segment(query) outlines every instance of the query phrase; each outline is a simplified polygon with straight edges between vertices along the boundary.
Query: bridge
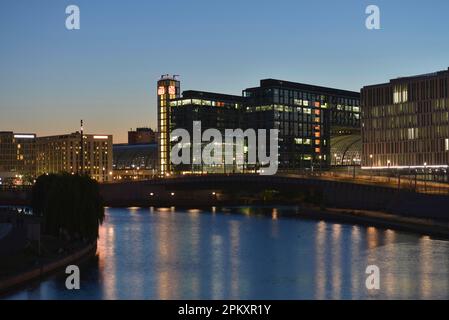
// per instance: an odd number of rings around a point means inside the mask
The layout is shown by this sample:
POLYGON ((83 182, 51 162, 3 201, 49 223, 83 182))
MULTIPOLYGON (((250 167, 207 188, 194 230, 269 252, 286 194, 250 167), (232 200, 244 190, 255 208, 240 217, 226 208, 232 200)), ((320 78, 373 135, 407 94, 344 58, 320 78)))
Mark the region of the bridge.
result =
MULTIPOLYGON (((253 204, 265 203, 265 194, 272 192, 282 197, 272 200, 288 204, 295 204, 300 193, 308 197, 313 194, 320 196, 320 202, 325 206, 341 208, 384 211, 397 214, 434 218, 449 218, 449 185, 441 183, 417 181, 412 178, 368 176, 327 172, 303 175, 295 174, 286 174, 271 176, 263 176, 250 174, 181 176, 158 179, 112 183, 106 183, 99 185, 106 206, 179 206, 190 207, 253 204)), ((30 203, 31 193, 30 188, 8 189, 4 188, 0 193, 0 204, 7 205, 15 204, 26 205, 30 203)))

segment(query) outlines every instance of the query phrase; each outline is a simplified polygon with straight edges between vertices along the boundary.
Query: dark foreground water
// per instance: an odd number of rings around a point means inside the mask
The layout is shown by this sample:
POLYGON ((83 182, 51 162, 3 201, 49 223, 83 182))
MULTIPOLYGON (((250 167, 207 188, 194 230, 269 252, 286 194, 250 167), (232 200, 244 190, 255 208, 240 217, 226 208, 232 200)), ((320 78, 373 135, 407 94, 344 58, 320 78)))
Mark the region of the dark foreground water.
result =
POLYGON ((159 210, 146 208, 106 209, 106 223, 101 227, 97 259, 81 266, 81 290, 69 292, 65 287, 65 275, 56 275, 6 297, 12 299, 381 299, 449 299, 449 242, 434 240, 427 237, 385 230, 287 217, 283 214, 296 212, 297 208, 246 208, 242 207, 208 211, 167 209, 159 210), (380 269, 380 290, 369 291, 365 285, 365 270, 368 265, 377 265, 380 269))

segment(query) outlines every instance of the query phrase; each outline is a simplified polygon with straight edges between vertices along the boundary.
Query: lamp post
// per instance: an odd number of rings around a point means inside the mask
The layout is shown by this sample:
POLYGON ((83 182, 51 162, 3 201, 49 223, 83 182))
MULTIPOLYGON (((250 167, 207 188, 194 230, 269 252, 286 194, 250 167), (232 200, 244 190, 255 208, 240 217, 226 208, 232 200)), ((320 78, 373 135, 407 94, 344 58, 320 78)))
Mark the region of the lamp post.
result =
POLYGON ((352 158, 352 178, 354 181, 355 177, 355 158, 352 158))
POLYGON ((424 162, 424 192, 428 191, 426 190, 427 188, 427 180, 426 182, 427 178, 426 180, 427 172, 427 162, 424 162))
POLYGON ((387 164, 388 170, 387 169, 388 181, 388 185, 390 182, 390 171, 391 161, 389 160, 387 160, 387 164))
POLYGON ((371 169, 370 176, 372 179, 373 173, 373 154, 370 154, 369 156, 371 165, 371 169))
POLYGON ((319 157, 319 167, 320 171, 319 175, 321 176, 322 166, 321 161, 322 163, 322 155, 319 155, 318 159, 319 157))

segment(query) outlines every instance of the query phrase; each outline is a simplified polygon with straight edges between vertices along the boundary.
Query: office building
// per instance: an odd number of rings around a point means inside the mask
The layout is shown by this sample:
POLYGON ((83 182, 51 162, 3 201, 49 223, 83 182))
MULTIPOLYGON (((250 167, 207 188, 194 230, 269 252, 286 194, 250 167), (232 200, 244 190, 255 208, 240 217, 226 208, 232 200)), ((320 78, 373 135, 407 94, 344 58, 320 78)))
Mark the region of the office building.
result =
POLYGON ((388 83, 366 86, 362 89, 362 98, 363 118, 362 125, 363 161, 362 165, 364 169, 433 169, 447 168, 449 161, 449 69, 435 73, 392 79, 388 83))
POLYGON ((329 167, 331 162, 331 135, 347 134, 351 135, 353 131, 357 132, 360 124, 360 100, 359 93, 355 92, 273 79, 260 80, 260 87, 250 88, 243 91, 243 96, 247 98, 246 122, 249 127, 260 129, 268 129, 275 128, 279 130, 279 169, 288 171, 319 168, 321 169, 329 167))
POLYGON ((206 168, 202 165, 177 165, 175 169, 171 167, 170 151, 175 141, 170 142, 170 132, 177 128, 183 128, 191 132, 193 121, 201 121, 203 131, 209 128, 226 129, 279 129, 279 170, 290 171, 321 169, 329 167, 332 161, 331 150, 333 137, 340 137, 335 147, 341 154, 332 154, 342 164, 352 164, 355 156, 361 153, 353 149, 360 146, 360 129, 360 94, 355 92, 272 79, 260 80, 260 86, 243 90, 241 96, 199 91, 184 91, 182 97, 179 96, 179 82, 172 77, 163 77, 158 83, 158 98, 159 148, 158 156, 162 174, 196 172, 208 173, 215 172, 253 172, 257 167, 240 167, 233 165, 229 168, 220 165, 206 168), (168 103, 169 108, 164 106, 168 103))
POLYGON ((35 154, 35 144, 36 134, 29 134, 9 132, 0 132, 0 177, 2 181, 2 185, 6 180, 10 183, 29 183, 33 180, 36 167, 35 154))
POLYGON ((136 130, 132 130, 128 131, 128 144, 132 145, 141 144, 152 144, 156 143, 156 134, 151 128, 147 128, 145 127, 143 128, 136 128, 136 130))
MULTIPOLYGON (((203 132, 208 129, 218 129, 225 140, 225 129, 236 129, 245 127, 243 120, 245 101, 244 97, 224 94, 198 91, 183 91, 182 98, 172 99, 170 102, 171 115, 170 119, 170 130, 181 129, 186 129, 190 136, 193 137, 193 125, 194 121, 201 121, 201 132, 203 132)), ((222 141, 221 153, 222 163, 210 165, 200 164, 194 164, 193 142, 185 146, 190 150, 190 164, 186 164, 172 165, 172 171, 176 173, 231 173, 242 172, 244 169, 242 165, 238 165, 235 160, 232 164, 225 164, 226 150, 226 142, 222 141)), ((202 142, 200 147, 202 151, 209 142, 202 142)), ((235 142, 233 142, 228 150, 235 150, 235 142)), ((171 142, 171 147, 179 141, 175 140, 171 142)))
POLYGON ((36 176, 49 173, 60 173, 65 172, 73 174, 87 174, 92 178, 100 182, 111 181, 113 173, 112 160, 113 155, 112 142, 112 135, 102 135, 82 134, 76 131, 76 133, 61 135, 36 138, 36 176))

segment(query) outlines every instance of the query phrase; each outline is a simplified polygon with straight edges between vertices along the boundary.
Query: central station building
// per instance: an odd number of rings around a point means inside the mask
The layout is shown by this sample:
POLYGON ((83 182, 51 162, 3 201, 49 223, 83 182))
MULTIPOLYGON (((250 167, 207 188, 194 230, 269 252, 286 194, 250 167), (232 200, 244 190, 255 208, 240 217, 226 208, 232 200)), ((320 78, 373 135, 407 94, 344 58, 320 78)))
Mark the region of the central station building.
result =
MULTIPOLYGON (((267 129, 277 129, 279 133, 278 140, 278 171, 289 172, 299 172, 303 170, 325 169, 332 165, 360 163, 360 155, 358 149, 354 155, 351 148, 360 144, 360 94, 356 92, 273 79, 261 80, 258 87, 244 89, 241 95, 233 95, 192 90, 181 92, 179 79, 175 76, 164 75, 157 83, 158 101, 158 166, 160 175, 199 173, 229 173, 254 172, 260 169, 259 165, 251 166, 239 166, 235 164, 224 164, 225 146, 223 142, 223 164, 211 166, 182 164, 174 166, 170 159, 170 151, 176 141, 170 141, 170 131, 181 128, 186 129, 192 137, 193 121, 201 121, 202 131, 212 128, 218 129, 224 135, 225 129, 267 129), (336 144, 331 143, 335 138, 336 144)), ((202 143, 202 148, 208 143, 202 143)))

